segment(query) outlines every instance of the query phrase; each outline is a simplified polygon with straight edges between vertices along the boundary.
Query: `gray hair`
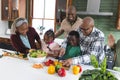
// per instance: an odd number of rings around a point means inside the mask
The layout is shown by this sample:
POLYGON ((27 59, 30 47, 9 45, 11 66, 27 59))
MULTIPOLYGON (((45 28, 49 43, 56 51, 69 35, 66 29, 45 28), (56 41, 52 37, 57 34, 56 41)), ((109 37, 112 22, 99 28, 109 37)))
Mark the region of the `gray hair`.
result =
POLYGON ((16 33, 16 28, 21 26, 22 25, 24 24, 22 23, 27 23, 28 25, 28 21, 24 18, 17 18, 17 20, 16 18, 12 24, 11 29, 11 34, 16 34, 15 31, 16 33))

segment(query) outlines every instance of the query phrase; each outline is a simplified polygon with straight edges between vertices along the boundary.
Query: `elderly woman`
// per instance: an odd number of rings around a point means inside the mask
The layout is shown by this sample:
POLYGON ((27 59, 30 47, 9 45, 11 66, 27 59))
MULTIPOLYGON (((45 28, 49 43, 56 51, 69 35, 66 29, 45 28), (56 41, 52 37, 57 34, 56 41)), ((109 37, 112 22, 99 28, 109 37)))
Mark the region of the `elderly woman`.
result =
POLYGON ((38 34, 35 30, 34 28, 28 26, 28 21, 24 18, 17 18, 13 23, 11 29, 11 35, 10 40, 11 38, 12 45, 16 50, 17 51, 21 53, 26 54, 29 52, 29 49, 36 49, 37 47, 36 46, 35 39, 39 44, 40 49, 41 47, 41 42, 40 38, 38 34))

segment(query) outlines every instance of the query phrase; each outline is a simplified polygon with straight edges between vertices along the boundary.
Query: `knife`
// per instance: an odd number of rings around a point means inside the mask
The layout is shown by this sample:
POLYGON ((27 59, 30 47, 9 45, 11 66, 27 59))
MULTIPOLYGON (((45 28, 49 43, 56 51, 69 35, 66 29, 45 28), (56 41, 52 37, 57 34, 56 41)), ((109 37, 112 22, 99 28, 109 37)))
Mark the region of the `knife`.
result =
POLYGON ((58 56, 57 58, 59 63, 61 61, 59 60, 64 60, 62 56, 58 56))
POLYGON ((52 50, 48 45, 47 48, 50 50, 48 51, 52 51, 52 50))

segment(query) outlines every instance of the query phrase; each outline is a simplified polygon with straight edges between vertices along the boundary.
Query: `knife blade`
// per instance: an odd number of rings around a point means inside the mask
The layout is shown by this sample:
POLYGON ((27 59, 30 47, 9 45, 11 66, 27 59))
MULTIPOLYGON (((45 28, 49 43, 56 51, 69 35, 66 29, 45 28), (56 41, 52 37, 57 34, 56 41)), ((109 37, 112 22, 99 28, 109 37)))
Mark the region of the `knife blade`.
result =
POLYGON ((58 56, 57 58, 59 63, 61 61, 59 60, 64 60, 62 56, 58 56))
POLYGON ((47 48, 50 50, 48 51, 52 51, 52 50, 48 45, 47 48))

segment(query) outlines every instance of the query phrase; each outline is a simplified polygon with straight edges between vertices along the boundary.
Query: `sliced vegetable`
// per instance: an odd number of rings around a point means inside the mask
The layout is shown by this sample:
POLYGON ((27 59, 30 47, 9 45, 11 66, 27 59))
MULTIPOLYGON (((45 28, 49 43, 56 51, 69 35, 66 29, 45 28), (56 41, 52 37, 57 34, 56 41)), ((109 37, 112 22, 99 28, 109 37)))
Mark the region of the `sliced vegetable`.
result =
POLYGON ((30 53, 30 55, 29 56, 34 58, 43 57, 47 55, 47 53, 43 51, 39 50, 35 50, 33 49, 29 51, 30 53))

